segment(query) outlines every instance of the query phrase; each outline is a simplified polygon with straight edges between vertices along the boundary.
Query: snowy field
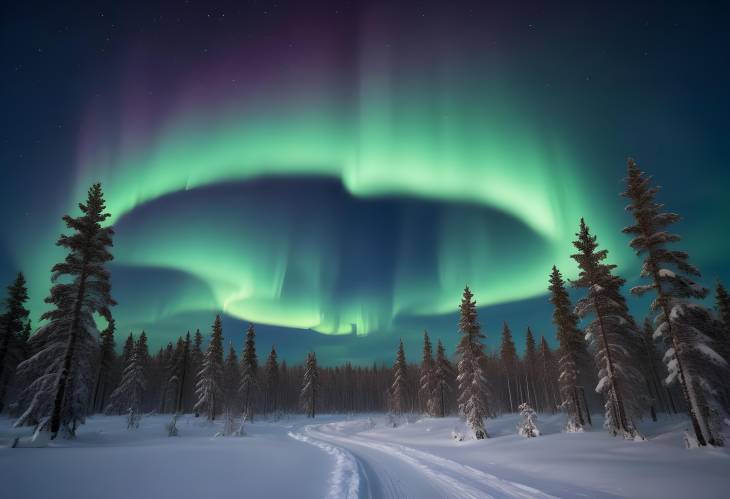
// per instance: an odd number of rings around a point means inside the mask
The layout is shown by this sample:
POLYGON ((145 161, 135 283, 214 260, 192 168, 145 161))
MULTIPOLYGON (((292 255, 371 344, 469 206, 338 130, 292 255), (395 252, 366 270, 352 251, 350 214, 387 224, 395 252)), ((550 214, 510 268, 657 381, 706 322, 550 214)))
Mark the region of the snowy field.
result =
POLYGON ((126 431, 124 417, 95 416, 82 426, 75 441, 60 440, 43 449, 7 449, 13 436, 30 434, 28 429, 12 429, 10 419, 0 419, 0 480, 3 499, 83 499, 284 498, 399 497, 425 498, 522 497, 607 498, 616 497, 665 498, 723 498, 730 492, 730 452, 726 449, 683 449, 684 419, 667 419, 641 427, 649 441, 631 442, 611 437, 600 429, 580 434, 561 433, 562 414, 539 420, 542 437, 527 440, 516 434, 517 415, 488 421, 489 441, 454 441, 452 433, 462 428, 457 418, 415 420, 392 429, 384 415, 335 416, 308 419, 298 416, 271 422, 260 420, 246 426, 246 437, 213 437, 220 428, 185 415, 178 423, 180 437, 167 437, 164 427, 170 416, 144 417, 139 430, 126 431))

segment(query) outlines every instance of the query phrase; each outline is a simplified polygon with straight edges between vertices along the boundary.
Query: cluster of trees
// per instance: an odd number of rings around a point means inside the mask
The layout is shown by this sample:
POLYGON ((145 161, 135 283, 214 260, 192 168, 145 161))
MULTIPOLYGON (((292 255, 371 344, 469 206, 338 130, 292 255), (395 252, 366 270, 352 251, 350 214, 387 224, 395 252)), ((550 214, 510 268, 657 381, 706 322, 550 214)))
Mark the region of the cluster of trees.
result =
POLYGON ((43 325, 31 336, 25 281, 21 273, 10 285, 0 321, 0 411, 4 409, 18 417, 17 423, 42 426, 55 436, 62 430, 71 435, 88 414, 96 412, 127 413, 130 428, 137 425, 142 412, 192 413, 212 420, 222 415, 241 414, 250 420, 256 414, 302 411, 312 418, 319 412, 389 411, 395 414, 422 412, 438 418, 457 412, 466 419, 477 438, 488 438, 485 418, 516 410, 565 411, 568 431, 579 431, 591 422, 591 412, 603 405, 605 426, 611 433, 637 439, 637 420, 648 415, 655 419, 657 412, 687 412, 698 445, 722 445, 721 416, 730 412, 730 296, 718 281, 714 311, 701 303, 709 291, 693 280, 700 275, 685 252, 671 248, 680 238, 666 229, 680 219, 655 200, 659 188, 629 159, 625 193, 633 223, 622 231, 632 236, 629 244, 643 260, 638 274, 645 282, 630 290, 633 295, 653 294, 654 299, 641 324, 632 316, 622 290, 625 280, 618 275, 585 220, 581 219, 574 243, 578 277, 568 282, 554 266, 547 282, 558 346, 554 353, 543 335, 538 342, 528 327, 523 357, 518 355, 509 325, 504 323, 499 350, 487 353, 473 293, 466 287, 459 309, 459 341, 454 357, 450 357, 439 339, 435 349, 427 332, 423 336, 423 353, 420 364, 408 364, 401 339, 393 365, 318 367, 315 352, 309 353, 302 364, 291 366, 279 360, 273 344, 262 366, 258 360, 254 325, 249 325, 240 355, 230 341, 226 349, 220 317, 216 317, 207 340, 200 331, 183 336, 150 355, 145 332, 126 337, 121 354, 117 354, 108 269, 113 230, 103 224, 108 217, 100 185, 93 185, 78 217, 63 217, 70 234, 61 236, 57 244, 67 250, 66 259, 52 268, 51 309, 42 316, 43 325), (566 286, 572 286, 582 295, 572 303, 566 286), (97 318, 106 320, 106 329, 97 331, 97 318))

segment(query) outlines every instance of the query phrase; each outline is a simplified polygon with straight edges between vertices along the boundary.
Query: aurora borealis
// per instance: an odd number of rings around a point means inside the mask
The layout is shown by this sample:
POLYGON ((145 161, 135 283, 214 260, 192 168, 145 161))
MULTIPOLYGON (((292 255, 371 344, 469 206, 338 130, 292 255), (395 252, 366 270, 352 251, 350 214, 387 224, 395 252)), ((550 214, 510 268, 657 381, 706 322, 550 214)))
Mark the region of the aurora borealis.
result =
POLYGON ((418 335, 424 328, 453 345, 453 314, 465 283, 474 289, 489 334, 506 318, 518 332, 528 325, 553 338, 544 296, 551 264, 573 275, 570 241, 583 215, 629 280, 639 271, 619 229, 626 223, 618 195, 626 156, 633 155, 665 185, 665 201, 692 222, 683 228, 687 246, 709 279, 730 277, 720 261, 730 248, 729 234, 710 234, 729 213, 717 194, 728 187, 727 159, 728 70, 696 71, 718 61, 724 36, 710 29, 712 6, 691 13, 678 8, 628 7, 623 13, 582 10, 547 12, 537 7, 495 8, 475 2, 447 8, 428 2, 399 7, 373 3, 338 5, 226 4, 216 7, 188 2, 178 7, 148 5, 132 13, 111 5, 58 12, 49 7, 39 18, 17 5, 12 26, 4 25, 5 65, 15 68, 3 94, 9 105, 2 156, 4 182, 0 277, 22 270, 29 276, 34 318, 42 311, 62 213, 72 210, 90 184, 101 180, 116 228, 113 281, 119 331, 146 329, 155 347, 190 329, 207 330, 215 313, 225 313, 227 334, 242 335, 244 321, 254 321, 294 358, 312 342, 331 349, 325 361, 389 357, 393 338, 418 335))

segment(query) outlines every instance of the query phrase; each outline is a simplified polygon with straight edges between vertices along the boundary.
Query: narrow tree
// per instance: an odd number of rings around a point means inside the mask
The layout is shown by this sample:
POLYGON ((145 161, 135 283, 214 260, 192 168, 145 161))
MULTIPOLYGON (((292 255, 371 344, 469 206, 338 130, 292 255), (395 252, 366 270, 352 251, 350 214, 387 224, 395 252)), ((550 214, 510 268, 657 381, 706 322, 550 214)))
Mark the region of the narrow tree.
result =
POLYGON ((265 366, 266 396, 266 411, 275 412, 278 408, 279 374, 279 368, 277 358, 277 353, 273 344, 265 366))
POLYGON ((243 409, 244 413, 249 420, 253 420, 254 415, 253 406, 253 397, 254 391, 258 386, 258 361, 255 346, 255 330, 253 324, 250 324, 247 331, 241 362, 241 379, 240 390, 243 396, 243 409))
POLYGON ((727 368, 727 362, 714 350, 715 346, 706 331, 694 327, 691 316, 701 314, 706 316, 704 320, 709 323, 709 312, 691 300, 704 298, 709 290, 694 282, 693 278, 701 276, 699 270, 689 262, 687 252, 669 249, 668 245, 680 241, 680 236, 667 232, 665 228, 681 220, 678 214, 662 211, 663 205, 655 200, 659 187, 649 185, 651 178, 639 169, 634 160, 629 159, 626 191, 622 195, 630 200, 626 209, 634 218, 634 224, 625 228, 623 232, 633 236, 630 245, 638 255, 644 257, 641 276, 649 280, 650 284, 633 287, 632 293, 642 295, 650 291, 656 295, 651 307, 657 326, 654 336, 665 338, 669 346, 665 358, 669 372, 667 382, 679 381, 698 445, 722 445, 722 435, 714 429, 718 425, 715 395, 716 388, 711 381, 712 369, 727 368))
POLYGON ((307 356, 303 380, 303 384, 300 395, 301 401, 307 415, 307 417, 314 418, 316 414, 316 404, 319 386, 319 373, 315 352, 310 352, 307 356))
MULTIPOLYGON (((197 383, 197 374, 201 371, 204 355, 202 347, 203 336, 197 328, 194 336, 191 354, 191 365, 193 376, 193 393, 197 390, 195 386, 197 383)), ((193 408, 194 416, 199 417, 199 411, 193 408)))
POLYGON ((524 367, 525 365, 525 384, 528 402, 529 404, 531 398, 534 406, 539 409, 536 392, 534 386, 536 377, 538 360, 535 339, 529 326, 526 333, 524 367))
POLYGON ((100 343, 98 369, 93 402, 92 409, 97 410, 103 410, 105 406, 106 396, 109 391, 113 376, 113 370, 116 359, 114 333, 115 331, 115 322, 113 318, 108 324, 106 329, 100 333, 100 343))
POLYGON ((25 347, 23 336, 29 321, 29 311, 24 307, 28 297, 25 279, 23 273, 18 273, 15 279, 7 288, 8 295, 5 301, 5 311, 0 317, 0 413, 3 409, 6 390, 18 363, 24 361, 23 351, 25 347))
POLYGON ((559 383, 561 398, 561 406, 568 416, 568 421, 566 427, 567 431, 580 431, 590 417, 588 412, 588 408, 584 406, 579 386, 580 367, 586 364, 587 352, 584 339, 578 327, 578 318, 573 312, 568 293, 565 288, 562 275, 554 265, 550 277, 550 300, 554 308, 552 320, 557 330, 557 337, 560 348, 560 356, 558 361, 559 371, 559 383))
POLYGON ((142 408, 142 399, 146 386, 146 381, 145 370, 143 361, 144 357, 144 353, 140 347, 140 343, 137 343, 130 355, 128 362, 123 371, 121 381, 119 385, 111 394, 107 412, 127 413, 127 423, 128 429, 133 429, 138 427, 142 408))
POLYGON ((503 367, 507 384, 508 398, 510 406, 510 412, 515 412, 515 406, 512 399, 517 397, 514 392, 516 386, 512 386, 510 379, 515 377, 517 369, 518 359, 515 346, 510 329, 507 322, 503 322, 503 327, 500 352, 502 368, 503 367))
POLYGON ((445 417, 447 413, 447 397, 452 389, 452 382, 454 375, 453 368, 446 356, 444 348, 440 340, 438 340, 435 367, 433 400, 435 401, 435 415, 439 417, 445 417))
POLYGON ((407 368, 402 339, 401 338, 397 352, 396 359, 393 366, 393 379, 390 390, 391 402, 391 410, 393 414, 400 415, 405 412, 408 381, 408 377, 407 368))
POLYGON ((223 381, 223 357, 222 334, 222 326, 220 316, 217 315, 212 328, 211 338, 204 356, 196 387, 197 402, 195 405, 195 411, 206 411, 208 421, 213 421, 217 414, 221 404, 223 395, 222 387, 223 381))
POLYGON ((599 369, 599 381, 596 391, 604 395, 605 403, 605 414, 604 427, 614 435, 621 433, 627 438, 635 438, 638 434, 633 420, 641 416, 642 402, 642 375, 634 366, 637 359, 631 357, 634 350, 631 334, 639 334, 633 330, 633 321, 630 317, 624 299, 620 294, 620 287, 626 282, 621 278, 611 274, 616 265, 601 263, 607 258, 607 250, 597 250, 596 236, 592 236, 582 218, 577 240, 573 243, 579 252, 570 256, 578 263, 580 271, 578 280, 572 281, 573 286, 586 289, 588 293, 576 304, 576 315, 582 319, 592 315, 594 319, 586 328, 586 337, 592 343, 596 365, 599 369))
POLYGON ((188 330, 185 339, 182 343, 182 346, 176 359, 175 374, 177 381, 177 390, 175 406, 175 414, 182 414, 185 406, 184 401, 189 383, 191 367, 190 351, 191 347, 191 338, 188 330))
POLYGON ((459 356, 457 377, 459 394, 458 399, 460 413, 464 417, 478 439, 489 438, 484 425, 484 419, 488 416, 486 379, 483 372, 484 350, 481 340, 484 336, 481 331, 477 316, 476 303, 473 299, 473 295, 467 285, 464 291, 460 307, 460 319, 458 325, 461 337, 457 347, 457 355, 459 356))
POLYGON ((224 405, 227 413, 231 415, 238 406, 238 385, 240 378, 240 373, 237 356, 232 344, 233 343, 229 343, 229 348, 227 356, 225 360, 223 371, 224 405))
POLYGON ((21 372, 28 370, 38 374, 35 380, 26 388, 35 394, 29 406, 16 425, 50 416, 48 425, 54 439, 63 425, 73 435, 77 423, 84 421, 90 392, 93 388, 92 362, 97 352, 95 313, 111 321, 110 307, 115 304, 110 295, 110 275, 104 266, 113 258, 108 249, 112 244, 113 228, 101 226, 108 217, 100 183, 89 188, 87 202, 78 204, 83 215, 75 218, 67 215, 62 219, 73 234, 60 236, 57 245, 69 250, 65 260, 52 268, 53 287, 46 301, 54 306, 40 318, 49 321, 30 339, 37 352, 18 367, 21 372))
POLYGON ((436 415, 437 411, 438 401, 436 397, 436 368, 434 362, 431 343, 427 331, 424 331, 424 338, 422 362, 421 367, 419 383, 419 391, 420 397, 425 406, 426 411, 428 415, 432 416, 436 415))

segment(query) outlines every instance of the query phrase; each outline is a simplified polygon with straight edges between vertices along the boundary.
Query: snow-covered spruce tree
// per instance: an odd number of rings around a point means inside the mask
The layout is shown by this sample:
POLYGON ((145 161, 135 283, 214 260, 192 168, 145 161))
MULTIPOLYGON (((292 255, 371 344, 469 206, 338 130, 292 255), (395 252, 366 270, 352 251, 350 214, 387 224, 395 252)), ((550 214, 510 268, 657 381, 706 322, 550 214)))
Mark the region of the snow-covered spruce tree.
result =
POLYGON ((109 321, 106 329, 100 333, 100 342, 98 368, 92 406, 92 411, 103 411, 105 404, 107 395, 110 390, 113 377, 113 370, 116 359, 114 333, 115 331, 115 321, 113 319, 109 321))
POLYGON ((212 328, 211 338, 203 358, 201 370, 198 375, 196 386, 197 401, 195 405, 195 410, 200 413, 206 412, 208 421, 213 421, 221 408, 223 395, 223 357, 222 334, 222 326, 220 316, 217 315, 212 328))
POLYGON ((458 363, 458 402, 460 414, 464 417, 477 439, 489 438, 484 425, 484 419, 488 416, 487 397, 488 391, 485 377, 483 372, 484 350, 481 340, 484 336, 481 331, 477 316, 476 303, 473 299, 473 295, 468 286, 464 290, 460 308, 460 319, 458 325, 461 337, 457 347, 458 363))
POLYGON ((586 359, 588 355, 584 339, 578 327, 578 318, 573 312, 569 296, 565 288, 563 278, 557 267, 553 266, 549 284, 550 300, 554 308, 551 322, 556 326, 558 340, 560 347, 560 354, 558 362, 559 374, 558 380, 560 389, 561 401, 561 408, 566 412, 568 419, 566 426, 566 431, 582 431, 583 426, 587 423, 588 409, 584 405, 580 390, 579 373, 581 366, 586 365, 586 359))
POLYGON ((7 288, 7 297, 5 301, 5 311, 0 317, 0 412, 2 412, 7 389, 18 363, 24 361, 24 355, 25 343, 23 337, 29 321, 29 311, 24 307, 28 297, 25 279, 23 273, 18 273, 15 279, 7 288))
POLYGON ((640 296, 648 292, 656 293, 650 309, 655 313, 656 337, 664 337, 668 345, 665 360, 669 371, 668 382, 679 381, 698 445, 722 445, 722 436, 712 431, 714 413, 717 409, 715 397, 718 387, 711 385, 712 370, 726 369, 728 363, 715 351, 713 342, 706 332, 694 326, 688 312, 693 309, 694 314, 710 315, 706 309, 691 300, 704 298, 709 291, 692 280, 701 275, 696 267, 689 263, 687 252, 669 249, 667 245, 680 241, 679 235, 667 232, 666 228, 680 220, 680 215, 663 211, 663 205, 655 200, 659 187, 649 185, 651 178, 639 169, 633 159, 628 159, 627 189, 622 195, 630 200, 626 209, 634 218, 634 224, 625 228, 622 232, 634 236, 629 245, 644 259, 640 276, 649 279, 649 284, 634 287, 631 292, 640 296))
POLYGON ((240 389, 243 399, 243 411, 249 421, 252 421, 254 416, 253 399, 255 391, 258 387, 258 361, 255 346, 255 330, 253 324, 249 324, 244 344, 244 348, 241 360, 241 378, 240 389))
POLYGON ((49 418, 47 425, 54 439, 63 426, 73 435, 77 423, 84 421, 94 381, 93 362, 98 350, 97 333, 94 315, 98 314, 111 321, 110 307, 115 304, 110 294, 110 276, 105 266, 113 257, 108 249, 112 244, 113 228, 101 226, 108 217, 100 183, 89 188, 87 202, 78 204, 83 215, 75 218, 67 215, 62 218, 73 234, 60 236, 57 245, 69 250, 65 260, 52 268, 52 289, 46 301, 54 307, 40 318, 49 321, 31 337, 31 348, 38 351, 18 367, 19 372, 33 372, 35 380, 25 389, 33 394, 29 406, 15 424, 22 424, 49 418))
POLYGON ((408 387, 408 376, 407 367, 402 339, 401 338, 397 352, 396 359, 393 366, 393 378, 390 390, 390 407, 393 414, 398 416, 406 412, 406 403, 408 387))
POLYGON ((275 412, 278 410, 279 386, 279 370, 276 350, 273 344, 265 366, 266 399, 265 410, 269 412, 275 412))
POLYGON ((536 424, 537 416, 534 410, 528 404, 523 402, 523 403, 519 405, 519 412, 522 419, 518 425, 518 434, 527 438, 533 438, 539 436, 540 432, 536 424))
MULTIPOLYGON (((203 357, 202 344, 203 338, 199 329, 196 329, 193 341, 191 355, 191 371, 193 374, 193 385, 192 389, 193 395, 193 400, 195 400, 195 395, 197 379, 198 374, 202 368, 203 357)), ((195 417, 199 417, 199 412, 195 409, 193 403, 193 412, 195 417)))
POLYGON ((446 356, 444 346, 439 338, 437 345, 437 350, 434 371, 435 369, 433 399, 435 403, 435 410, 434 415, 440 417, 445 417, 448 412, 448 407, 447 398, 452 390, 452 386, 454 375, 453 367, 446 356))
POLYGON ((515 383, 518 363, 518 359, 515 346, 509 326, 504 321, 501 341, 500 354, 501 364, 503 368, 505 377, 509 404, 510 412, 514 412, 515 406, 512 399, 516 399, 516 385, 515 383))
POLYGON ((426 412, 429 416, 434 416, 437 411, 438 402, 436 398, 436 369, 433 357, 432 346, 427 331, 424 331, 424 337, 423 354, 419 382, 419 395, 424 404, 426 412))
POLYGON ((238 391, 238 386, 240 379, 240 373, 237 355, 233 347, 232 343, 229 343, 228 353, 225 360, 223 371, 223 380, 224 406, 227 414, 232 414, 239 408, 238 391))
MULTIPOLYGON (((152 373, 150 371, 154 368, 151 364, 146 332, 143 330, 137 340, 135 351, 138 353, 139 359, 145 373, 146 378, 149 379, 152 373)), ((142 404, 143 410, 149 410, 154 408, 156 403, 159 399, 157 398, 158 394, 153 392, 152 386, 148 386, 142 396, 142 404)), ((159 384, 154 385, 159 387, 159 384)))
POLYGON ((118 387, 112 392, 107 412, 127 413, 127 417, 128 429, 138 428, 142 410, 142 400, 146 385, 143 345, 138 342, 134 347, 132 352, 122 374, 122 378, 118 387))
POLYGON ((319 386, 319 370, 317 365, 316 354, 311 351, 307 356, 303 378, 303 383, 300 395, 300 400, 307 417, 314 418, 316 414, 316 405, 319 386))
POLYGON ((588 227, 581 218, 577 241, 572 242, 579 252, 570 256, 578 263, 580 271, 578 279, 571 282, 574 287, 586 289, 588 294, 576 303, 575 313, 580 318, 594 317, 585 330, 586 338, 592 345, 599 381, 595 392, 604 394, 605 406, 604 427, 612 434, 621 434, 626 438, 635 438, 639 436, 634 420, 640 417, 646 397, 643 376, 637 368, 637 348, 639 332, 630 316, 624 299, 619 290, 625 280, 611 274, 616 265, 601 263, 607 258, 607 249, 597 250, 596 236, 591 235, 588 227))

